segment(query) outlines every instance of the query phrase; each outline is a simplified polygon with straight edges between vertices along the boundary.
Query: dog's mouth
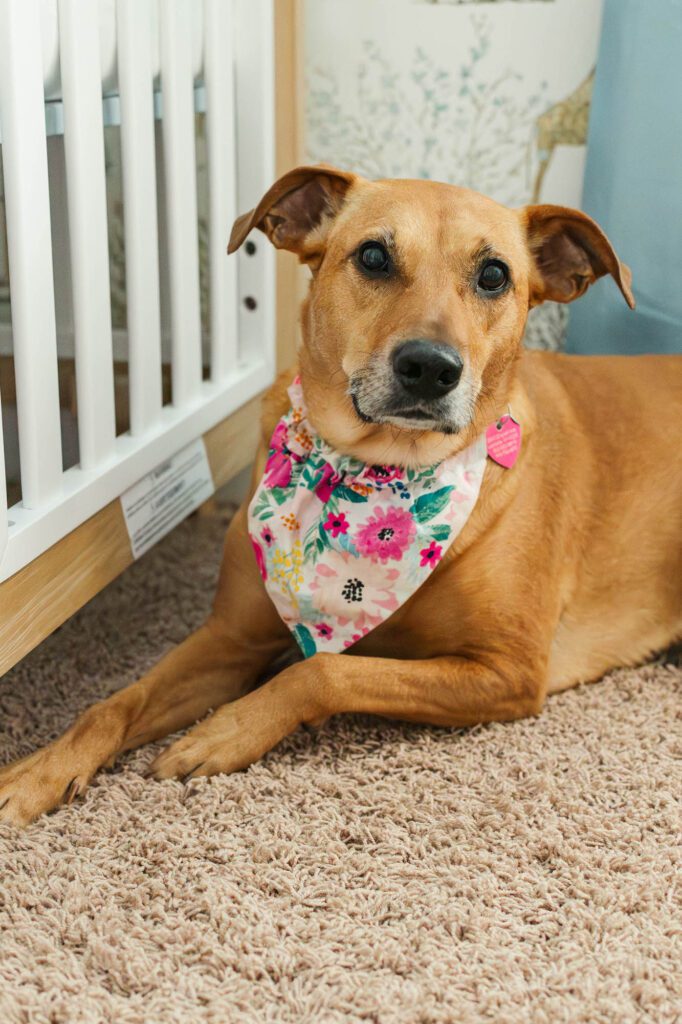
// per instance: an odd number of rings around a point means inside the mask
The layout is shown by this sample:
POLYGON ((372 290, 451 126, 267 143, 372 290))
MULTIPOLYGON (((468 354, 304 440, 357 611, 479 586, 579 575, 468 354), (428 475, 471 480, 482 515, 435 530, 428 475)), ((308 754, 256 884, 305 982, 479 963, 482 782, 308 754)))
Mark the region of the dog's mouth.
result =
POLYGON ((378 411, 373 410, 370 415, 361 405, 357 394, 351 390, 351 397, 356 414, 366 424, 390 424, 404 430, 427 430, 450 435, 458 432, 459 427, 437 410, 422 406, 403 406, 390 404, 378 411))
POLYGON ((360 405, 358 398, 355 392, 351 391, 351 398, 356 413, 363 422, 369 424, 377 422, 373 417, 364 412, 360 405))

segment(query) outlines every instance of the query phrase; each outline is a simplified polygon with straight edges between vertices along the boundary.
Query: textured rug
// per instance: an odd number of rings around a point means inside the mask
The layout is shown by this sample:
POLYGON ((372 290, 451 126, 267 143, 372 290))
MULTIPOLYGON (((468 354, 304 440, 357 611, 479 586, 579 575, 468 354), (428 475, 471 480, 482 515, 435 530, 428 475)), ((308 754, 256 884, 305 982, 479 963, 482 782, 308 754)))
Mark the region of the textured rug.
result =
MULTIPOLYGON (((39 821, 20 834, 0 825, 0 1021, 4 1024, 296 1022, 562 1024, 682 1021, 682 918, 680 907, 682 752, 681 671, 661 662, 552 698, 539 719, 457 732, 356 717, 335 719, 317 733, 300 731, 245 773, 189 783, 147 781, 139 774, 159 746, 133 753, 98 778, 82 802, 39 821)), ((54 736, 86 705, 134 679, 202 620, 211 599, 226 516, 186 522, 0 681, 0 762, 23 754, 54 736)))

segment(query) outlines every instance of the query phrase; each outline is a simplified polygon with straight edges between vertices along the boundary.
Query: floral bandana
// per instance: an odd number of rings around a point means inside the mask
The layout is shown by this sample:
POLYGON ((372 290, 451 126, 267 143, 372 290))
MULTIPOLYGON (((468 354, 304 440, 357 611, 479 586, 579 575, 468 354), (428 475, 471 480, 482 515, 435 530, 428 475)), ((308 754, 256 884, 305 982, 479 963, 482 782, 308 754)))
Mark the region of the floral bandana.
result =
POLYGON ((355 458, 339 454, 319 437, 307 420, 300 380, 297 376, 288 392, 293 406, 274 429, 264 474, 249 506, 248 527, 260 572, 275 607, 307 658, 319 651, 342 652, 386 619, 422 585, 467 522, 478 496, 486 464, 486 439, 483 435, 466 449, 436 465, 416 469, 367 464, 355 458))

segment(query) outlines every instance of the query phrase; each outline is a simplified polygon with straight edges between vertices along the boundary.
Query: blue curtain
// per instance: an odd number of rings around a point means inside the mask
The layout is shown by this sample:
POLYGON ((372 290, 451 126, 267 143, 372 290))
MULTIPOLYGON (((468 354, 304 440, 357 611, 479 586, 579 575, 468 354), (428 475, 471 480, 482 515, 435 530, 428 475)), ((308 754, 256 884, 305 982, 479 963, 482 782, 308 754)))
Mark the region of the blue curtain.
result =
POLYGON ((604 16, 590 120, 583 209, 599 222, 611 239, 621 259, 631 267, 637 310, 630 312, 613 282, 607 277, 596 283, 586 296, 571 307, 567 347, 571 352, 594 353, 682 352, 682 0, 605 0, 604 16))

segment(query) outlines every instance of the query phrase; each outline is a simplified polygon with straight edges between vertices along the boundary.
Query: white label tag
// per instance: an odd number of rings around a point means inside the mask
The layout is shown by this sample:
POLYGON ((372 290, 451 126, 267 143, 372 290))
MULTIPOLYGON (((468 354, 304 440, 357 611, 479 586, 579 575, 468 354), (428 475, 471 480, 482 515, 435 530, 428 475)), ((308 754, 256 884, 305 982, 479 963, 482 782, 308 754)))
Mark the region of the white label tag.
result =
POLYGON ((138 558, 143 554, 213 494, 214 487, 203 438, 199 438, 153 470, 121 496, 121 503, 134 557, 138 558))

